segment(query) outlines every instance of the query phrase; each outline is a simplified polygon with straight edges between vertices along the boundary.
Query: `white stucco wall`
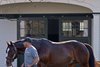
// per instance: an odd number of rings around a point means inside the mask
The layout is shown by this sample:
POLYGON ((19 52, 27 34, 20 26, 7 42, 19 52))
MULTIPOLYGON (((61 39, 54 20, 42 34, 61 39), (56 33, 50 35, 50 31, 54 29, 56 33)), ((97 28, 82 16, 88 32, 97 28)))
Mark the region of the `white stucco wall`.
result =
MULTIPOLYGON (((31 0, 33 2, 54 2, 52 3, 56 2, 54 3, 59 3, 72 4, 79 5, 89 8, 90 9, 94 11, 92 12, 100 12, 100 7, 99 3, 100 5, 100 0, 31 0)), ((14 3, 21 3, 26 2, 30 2, 30 0, 5 0, 1 0, 0 3, 2 5, 14 3)))
MULTIPOLYGON (((6 41, 14 40, 14 42, 17 38, 17 25, 15 21, 11 21, 4 19, 0 19, 0 67, 6 67, 5 59, 6 61, 5 56, 6 58, 6 50, 7 44, 6 46, 6 41)), ((14 67, 16 67, 16 62, 15 60, 14 67)))
POLYGON ((95 58, 97 61, 100 61, 100 14, 93 14, 94 17, 92 25, 93 29, 92 27, 92 43, 94 52, 95 58))

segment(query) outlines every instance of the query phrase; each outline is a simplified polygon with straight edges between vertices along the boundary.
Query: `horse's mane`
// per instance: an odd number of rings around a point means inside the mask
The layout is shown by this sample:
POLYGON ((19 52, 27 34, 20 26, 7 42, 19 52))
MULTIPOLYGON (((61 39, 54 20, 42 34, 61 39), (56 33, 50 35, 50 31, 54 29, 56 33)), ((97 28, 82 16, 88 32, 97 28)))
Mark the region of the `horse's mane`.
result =
POLYGON ((31 38, 33 43, 31 44, 40 44, 47 43, 51 43, 50 40, 49 40, 45 38, 31 38))
MULTIPOLYGON (((50 40, 49 40, 45 38, 34 38, 28 37, 32 40, 32 44, 39 44, 46 43, 50 43, 50 40)), ((14 43, 17 48, 23 48, 24 47, 23 44, 24 39, 19 39, 21 40, 18 40, 14 43)))
POLYGON ((18 48, 24 48, 23 41, 21 40, 19 40, 15 42, 14 45, 18 48))

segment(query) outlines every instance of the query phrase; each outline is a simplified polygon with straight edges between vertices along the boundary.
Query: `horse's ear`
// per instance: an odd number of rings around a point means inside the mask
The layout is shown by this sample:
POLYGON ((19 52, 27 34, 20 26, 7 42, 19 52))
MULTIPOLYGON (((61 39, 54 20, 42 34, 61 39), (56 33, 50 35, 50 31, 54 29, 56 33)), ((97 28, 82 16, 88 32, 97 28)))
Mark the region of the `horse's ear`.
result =
POLYGON ((6 42, 8 46, 10 45, 9 42, 6 42))
POLYGON ((10 41, 10 45, 13 45, 13 43, 14 42, 10 41))

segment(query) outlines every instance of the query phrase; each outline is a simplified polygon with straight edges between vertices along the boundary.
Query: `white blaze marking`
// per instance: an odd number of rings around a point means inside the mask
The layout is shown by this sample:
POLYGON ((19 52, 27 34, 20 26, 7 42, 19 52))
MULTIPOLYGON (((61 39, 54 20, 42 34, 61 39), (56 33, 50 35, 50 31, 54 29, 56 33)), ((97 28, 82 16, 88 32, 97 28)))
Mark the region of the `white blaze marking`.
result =
POLYGON ((8 53, 10 49, 8 47, 7 52, 8 53))
POLYGON ((7 49, 6 58, 8 55, 8 53, 10 49, 9 48, 7 49))

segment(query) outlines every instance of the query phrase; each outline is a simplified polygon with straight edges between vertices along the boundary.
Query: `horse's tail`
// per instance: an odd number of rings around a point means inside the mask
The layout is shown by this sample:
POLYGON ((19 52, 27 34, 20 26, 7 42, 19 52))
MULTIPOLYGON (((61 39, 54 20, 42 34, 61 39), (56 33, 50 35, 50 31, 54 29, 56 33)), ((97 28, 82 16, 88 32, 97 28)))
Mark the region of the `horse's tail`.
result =
POLYGON ((89 60, 89 67, 95 67, 95 60, 93 50, 89 44, 85 43, 85 47, 86 46, 88 50, 90 55, 89 60))

